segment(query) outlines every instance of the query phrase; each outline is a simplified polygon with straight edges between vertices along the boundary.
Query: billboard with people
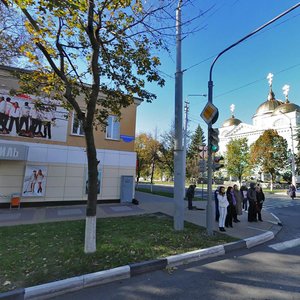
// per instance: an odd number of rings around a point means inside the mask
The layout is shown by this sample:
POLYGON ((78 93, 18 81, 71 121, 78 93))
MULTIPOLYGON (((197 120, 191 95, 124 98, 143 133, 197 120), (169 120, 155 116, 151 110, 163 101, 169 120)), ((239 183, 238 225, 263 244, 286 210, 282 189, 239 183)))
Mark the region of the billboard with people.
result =
POLYGON ((38 98, 30 95, 22 94, 11 96, 7 90, 0 90, 0 135, 11 136, 13 137, 18 136, 26 138, 41 139, 46 139, 56 141, 61 141, 65 142, 67 137, 68 114, 67 110, 62 107, 60 101, 47 98, 38 98))
POLYGON ((47 167, 44 166, 28 165, 26 167, 23 185, 22 197, 37 197, 44 196, 45 194, 46 183, 47 173, 47 167))

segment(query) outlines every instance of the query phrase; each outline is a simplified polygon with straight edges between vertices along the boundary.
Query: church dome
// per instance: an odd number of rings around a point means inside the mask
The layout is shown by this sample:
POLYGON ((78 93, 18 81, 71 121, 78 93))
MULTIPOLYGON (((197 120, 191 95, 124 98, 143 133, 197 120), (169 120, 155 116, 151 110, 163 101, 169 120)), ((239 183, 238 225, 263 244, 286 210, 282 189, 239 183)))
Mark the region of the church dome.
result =
POLYGON ((260 115, 272 112, 279 106, 283 104, 284 103, 280 100, 275 99, 275 95, 272 90, 271 88, 268 96, 268 100, 263 103, 258 107, 256 111, 256 115, 260 115))
POLYGON ((240 125, 238 124, 242 123, 239 119, 235 118, 232 114, 232 117, 226 120, 225 121, 222 126, 222 127, 235 126, 240 125))
POLYGON ((273 115, 278 115, 283 113, 287 113, 291 112, 296 111, 300 112, 300 107, 297 105, 293 103, 287 102, 283 104, 282 104, 275 109, 273 113, 273 115))

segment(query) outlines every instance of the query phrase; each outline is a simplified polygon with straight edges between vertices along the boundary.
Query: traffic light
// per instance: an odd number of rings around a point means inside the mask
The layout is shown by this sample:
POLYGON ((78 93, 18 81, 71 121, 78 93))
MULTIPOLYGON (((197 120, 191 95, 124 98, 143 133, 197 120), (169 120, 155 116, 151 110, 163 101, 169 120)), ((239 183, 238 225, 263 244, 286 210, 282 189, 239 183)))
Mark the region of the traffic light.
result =
POLYGON ((214 158, 212 167, 213 171, 218 171, 219 169, 224 167, 224 164, 219 162, 225 159, 224 158, 223 156, 215 156, 214 158))
POLYGON ((207 168, 206 160, 203 160, 203 159, 199 161, 199 172, 202 173, 206 172, 207 168))
POLYGON ((217 152, 219 149, 219 129, 217 128, 211 128, 210 131, 210 143, 211 151, 213 152, 217 152))

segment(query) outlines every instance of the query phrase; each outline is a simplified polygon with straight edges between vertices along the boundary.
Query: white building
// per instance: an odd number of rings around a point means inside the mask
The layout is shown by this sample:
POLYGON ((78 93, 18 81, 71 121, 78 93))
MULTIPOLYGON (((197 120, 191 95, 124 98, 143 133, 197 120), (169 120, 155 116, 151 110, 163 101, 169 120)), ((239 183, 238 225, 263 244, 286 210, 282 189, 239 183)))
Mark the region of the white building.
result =
POLYGON ((269 80, 270 90, 266 101, 261 104, 256 110, 252 118, 253 124, 248 124, 243 122, 234 116, 234 104, 231 107, 232 116, 223 123, 221 128, 219 128, 219 136, 220 140, 219 145, 221 154, 226 153, 226 146, 230 140, 236 139, 247 138, 249 146, 255 142, 265 130, 270 129, 276 130, 280 136, 287 140, 288 145, 288 149, 292 149, 294 153, 298 152, 296 148, 298 143, 295 136, 297 127, 300 125, 300 106, 290 102, 288 98, 288 93, 289 87, 285 86, 283 89, 286 97, 285 101, 279 100, 275 98, 275 95, 272 89, 272 79, 273 75, 269 74, 268 78, 269 80))

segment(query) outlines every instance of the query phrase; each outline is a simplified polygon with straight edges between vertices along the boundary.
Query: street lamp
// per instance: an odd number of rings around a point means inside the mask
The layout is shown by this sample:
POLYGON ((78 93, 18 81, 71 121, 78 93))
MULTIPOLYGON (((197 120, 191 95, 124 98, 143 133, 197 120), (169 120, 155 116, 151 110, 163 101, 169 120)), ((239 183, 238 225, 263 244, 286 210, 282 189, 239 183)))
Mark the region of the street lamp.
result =
POLYGON ((287 116, 284 112, 280 111, 279 112, 289 120, 289 123, 291 135, 291 150, 292 166, 292 183, 296 188, 296 184, 295 167, 295 160, 294 149, 293 132, 291 121, 291 118, 287 116))
MULTIPOLYGON (((272 19, 241 39, 236 42, 225 49, 217 55, 211 65, 209 73, 208 90, 208 103, 213 103, 213 83, 212 76, 213 68, 218 59, 225 53, 242 42, 260 31, 280 18, 284 16, 293 10, 300 6, 300 1, 299 3, 272 19)), ((208 147, 208 157, 207 161, 208 165, 208 186, 207 184, 208 194, 206 222, 207 231, 208 235, 213 235, 213 213, 212 190, 212 151, 211 147, 208 147)), ((210 143, 211 138, 211 134, 212 122, 208 123, 208 143, 210 143)))

